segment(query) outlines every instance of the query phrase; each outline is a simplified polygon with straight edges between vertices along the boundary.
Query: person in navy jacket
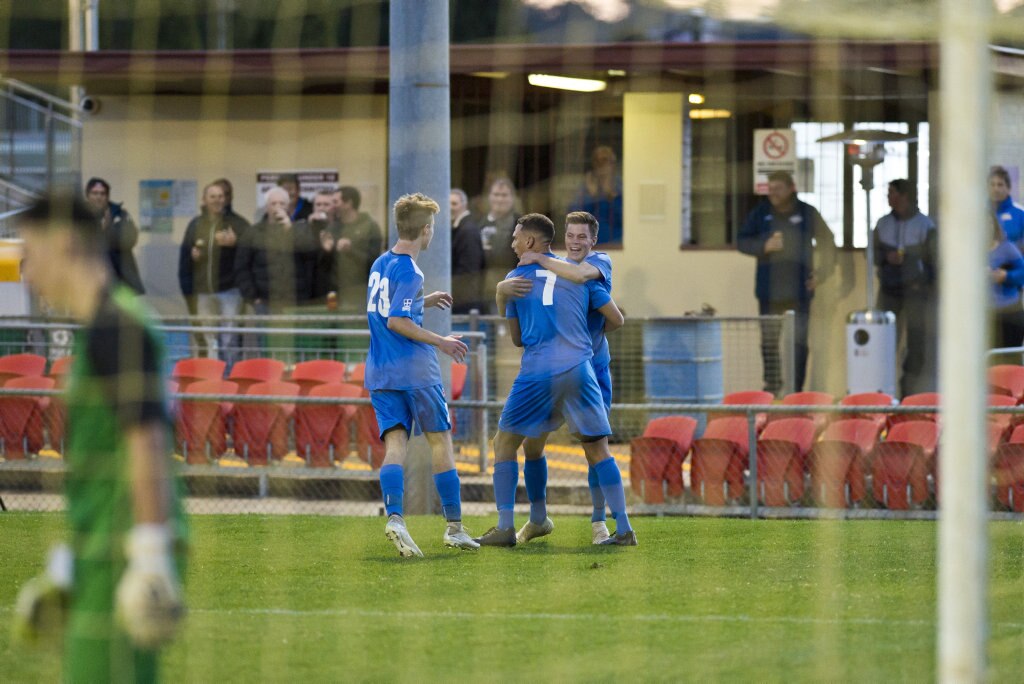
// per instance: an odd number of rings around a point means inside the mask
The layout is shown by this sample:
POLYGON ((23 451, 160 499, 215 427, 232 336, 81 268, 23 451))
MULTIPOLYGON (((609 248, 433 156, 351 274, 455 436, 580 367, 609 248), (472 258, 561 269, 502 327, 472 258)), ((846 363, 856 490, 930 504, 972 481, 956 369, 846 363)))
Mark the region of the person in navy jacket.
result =
MULTIPOLYGON (((792 309, 796 314, 794 335, 795 347, 794 390, 801 391, 805 382, 807 360, 809 355, 808 332, 810 304, 817 286, 831 275, 836 261, 834 236, 817 210, 812 206, 797 199, 795 182, 789 172, 777 171, 769 175, 769 194, 748 216, 738 235, 738 250, 757 258, 755 294, 758 300, 760 315, 777 315, 792 309)), ((778 394, 782 388, 781 366, 778 348, 781 326, 775 323, 765 323, 762 327, 762 352, 765 390, 778 394)))
POLYGON ((1024 209, 1014 203, 1011 194, 1011 180, 1008 172, 1003 166, 992 166, 988 178, 988 188, 991 207, 1007 239, 1019 248, 1024 247, 1024 209))

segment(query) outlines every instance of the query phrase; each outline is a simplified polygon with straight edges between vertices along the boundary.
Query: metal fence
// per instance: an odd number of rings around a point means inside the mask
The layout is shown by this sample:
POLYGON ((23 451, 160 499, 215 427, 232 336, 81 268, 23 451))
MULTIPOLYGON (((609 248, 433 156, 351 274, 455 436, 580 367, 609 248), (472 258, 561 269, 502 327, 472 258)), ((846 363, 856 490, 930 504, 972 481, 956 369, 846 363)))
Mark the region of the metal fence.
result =
MULTIPOLYGON (((641 320, 611 336, 616 387, 610 447, 630 491, 633 510, 646 513, 761 516, 934 517, 938 472, 936 407, 724 405, 728 392, 760 388, 763 369, 760 360, 762 319, 641 320)), ((177 377, 172 386, 176 452, 193 512, 242 512, 377 515, 381 507, 377 471, 385 453, 361 378, 369 336, 360 316, 237 318, 235 326, 165 320, 162 326, 173 361, 192 357, 204 334, 239 336, 224 375, 234 385, 196 386, 197 378, 177 377), (236 375, 240 360, 273 358, 284 376, 301 363, 319 358, 345 366, 337 390, 319 395, 300 380, 266 394, 242 394, 258 379, 236 375)), ((469 512, 492 512, 490 438, 519 361, 499 318, 473 316, 454 320, 471 349, 464 365, 453 374, 453 444, 469 512)), ((47 390, 44 383, 32 389, 0 388, 0 497, 9 509, 60 509, 63 503, 65 412, 58 389, 47 390)), ((1024 446, 1009 440, 1024 409, 993 407, 988 458, 992 465, 993 510, 1016 517, 1024 510, 1024 446)), ((546 452, 549 473, 548 500, 555 511, 583 513, 590 510, 586 460, 578 442, 563 429, 551 435, 546 452)), ((0 322, 0 356, 27 353, 47 358, 57 388, 62 377, 54 362, 69 355, 76 326, 64 321, 11 319, 0 322)))

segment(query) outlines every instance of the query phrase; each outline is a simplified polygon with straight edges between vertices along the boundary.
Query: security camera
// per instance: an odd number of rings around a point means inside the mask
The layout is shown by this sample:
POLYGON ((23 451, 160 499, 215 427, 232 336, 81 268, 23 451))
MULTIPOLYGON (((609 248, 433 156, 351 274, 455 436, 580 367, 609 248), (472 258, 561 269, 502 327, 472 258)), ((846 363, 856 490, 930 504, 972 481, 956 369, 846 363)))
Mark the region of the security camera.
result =
POLYGON ((79 105, 83 112, 87 114, 95 114, 99 112, 101 107, 101 103, 99 99, 89 95, 85 95, 80 100, 79 105))

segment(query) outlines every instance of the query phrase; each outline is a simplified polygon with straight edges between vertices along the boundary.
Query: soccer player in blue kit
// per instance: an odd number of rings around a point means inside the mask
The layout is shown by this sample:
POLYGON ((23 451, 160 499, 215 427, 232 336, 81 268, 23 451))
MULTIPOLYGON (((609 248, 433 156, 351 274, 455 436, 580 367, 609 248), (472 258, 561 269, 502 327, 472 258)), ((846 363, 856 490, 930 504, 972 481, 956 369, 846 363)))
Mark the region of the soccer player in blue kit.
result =
MULTIPOLYGON (((596 244, 599 226, 597 219, 589 212, 573 211, 565 217, 565 241, 568 260, 529 251, 521 257, 520 265, 537 264, 561 277, 580 284, 593 280, 610 294, 612 286, 612 263, 607 253, 592 251, 596 244)), ((530 438, 525 439, 523 446, 526 458, 524 478, 531 507, 530 520, 517 532, 517 543, 524 543, 534 538, 550 534, 555 526, 546 513, 547 464, 544 456, 545 438, 530 438)), ((601 392, 606 412, 610 412, 612 398, 611 359, 606 333, 618 329, 624 322, 618 307, 611 307, 614 313, 608 317, 601 311, 591 309, 586 317, 593 345, 592 364, 601 392)), ((592 543, 601 544, 610 537, 606 522, 606 502, 594 465, 588 466, 588 484, 593 504, 592 525, 592 543)), ((511 298, 519 297, 516 280, 505 280, 497 288, 511 298)))
MULTIPOLYGON (((608 292, 592 281, 584 285, 574 283, 534 264, 516 267, 507 278, 523 278, 529 281, 529 290, 520 298, 506 302, 506 314, 514 344, 525 347, 520 370, 504 407, 494 441, 495 459, 493 482, 499 518, 498 524, 476 540, 482 545, 515 547, 517 540, 514 525, 514 501, 518 480, 517 450, 526 437, 543 438, 564 421, 581 440, 588 462, 595 467, 603 493, 617 523, 617 532, 603 543, 635 546, 637 541, 626 514, 625 495, 619 470, 609 451, 607 438, 611 431, 599 386, 592 367, 593 345, 587 322, 588 311, 614 305, 608 292)), ((552 257, 550 246, 554 236, 554 226, 550 219, 540 214, 529 214, 519 219, 513 235, 512 247, 519 257, 532 251, 552 257)), ((499 293, 498 304, 505 303, 505 298, 499 293)))
POLYGON ((434 480, 448 525, 442 539, 446 546, 474 550, 478 546, 461 524, 460 482, 454 463, 450 421, 435 347, 459 362, 467 352, 467 345, 454 336, 441 336, 422 327, 424 307, 450 308, 452 296, 444 291, 423 295, 424 275, 414 261, 420 252, 428 247, 434 234, 434 216, 441 210, 436 201, 420 193, 401 196, 392 210, 399 238, 391 250, 377 258, 370 271, 367 294, 367 317, 371 335, 364 385, 368 389, 386 451, 379 478, 388 519, 384 533, 403 557, 423 556, 407 529, 403 518, 404 466, 410 436, 416 426, 423 432, 431 448, 434 480))

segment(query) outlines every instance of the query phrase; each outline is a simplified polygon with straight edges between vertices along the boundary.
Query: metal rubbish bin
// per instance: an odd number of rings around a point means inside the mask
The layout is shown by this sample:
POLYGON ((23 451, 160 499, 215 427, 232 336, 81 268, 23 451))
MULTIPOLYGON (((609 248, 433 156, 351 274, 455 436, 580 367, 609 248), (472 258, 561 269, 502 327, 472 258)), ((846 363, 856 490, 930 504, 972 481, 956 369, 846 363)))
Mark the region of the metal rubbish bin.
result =
POLYGON ((866 310, 849 313, 846 326, 847 374, 847 394, 866 392, 883 392, 893 396, 897 395, 896 377, 897 333, 895 316, 892 312, 866 310))
MULTIPOLYGON (((697 403, 716 404, 722 401, 724 394, 721 329, 720 321, 704 317, 688 317, 684 318, 650 320, 645 323, 643 343, 643 355, 646 399, 648 403, 697 403)), ((698 421, 698 429, 702 432, 707 414, 693 414, 698 421)), ((662 413, 650 413, 649 418, 666 415, 662 413)))

